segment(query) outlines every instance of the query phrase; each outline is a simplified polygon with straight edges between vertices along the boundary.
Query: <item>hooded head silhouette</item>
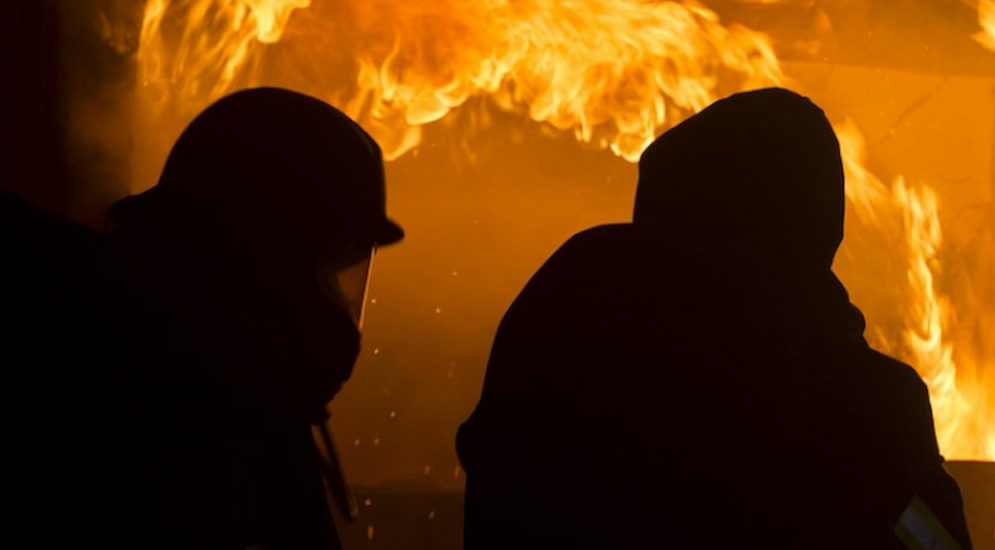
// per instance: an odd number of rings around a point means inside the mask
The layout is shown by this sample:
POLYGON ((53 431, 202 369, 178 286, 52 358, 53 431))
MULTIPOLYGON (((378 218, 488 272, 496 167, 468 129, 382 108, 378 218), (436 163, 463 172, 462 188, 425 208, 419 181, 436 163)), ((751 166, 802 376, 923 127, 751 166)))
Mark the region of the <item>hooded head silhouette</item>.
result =
POLYGON ((829 269, 843 234, 844 202, 844 179, 838 141, 824 113, 806 98, 786 90, 773 88, 737 94, 719 101, 660 136, 642 155, 633 223, 664 234, 702 252, 726 254, 749 259, 774 270, 795 274, 829 269))

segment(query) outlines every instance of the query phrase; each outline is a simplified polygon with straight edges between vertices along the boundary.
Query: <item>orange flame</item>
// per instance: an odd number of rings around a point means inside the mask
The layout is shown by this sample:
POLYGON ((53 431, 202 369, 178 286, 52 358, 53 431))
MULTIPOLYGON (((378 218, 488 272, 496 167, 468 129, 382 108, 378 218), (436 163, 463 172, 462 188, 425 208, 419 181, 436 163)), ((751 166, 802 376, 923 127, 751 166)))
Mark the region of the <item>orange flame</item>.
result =
MULTIPOLYGON (((958 370, 953 357, 953 346, 945 332, 950 323, 950 305, 948 300, 936 290, 935 274, 940 268, 937 259, 942 237, 938 211, 939 201, 934 191, 927 186, 908 187, 900 177, 894 185, 893 193, 903 210, 907 232, 907 242, 911 264, 908 269, 908 279, 918 301, 906 313, 905 345, 912 358, 912 363, 920 366, 920 372, 929 387, 934 409, 938 438, 946 452, 962 456, 995 456, 995 422, 986 407, 986 394, 962 391, 958 384, 958 370)), ((988 370, 988 380, 980 380, 990 388, 995 387, 995 381, 988 370)))
MULTIPOLYGON (((439 47, 433 28, 398 35, 387 58, 379 61, 365 56, 360 60, 359 93, 348 105, 350 113, 361 116, 361 105, 377 114, 398 113, 410 129, 439 119, 474 95, 487 95, 507 111, 525 111, 531 119, 573 132, 579 141, 594 142, 633 162, 672 116, 699 110, 717 99, 715 91, 722 72, 738 74, 742 87, 757 87, 783 79, 774 54, 765 36, 740 26, 723 27, 713 12, 695 3, 587 0, 568 3, 545 1, 523 2, 491 1, 485 10, 454 9, 442 2, 445 12, 469 15, 458 23, 459 28, 488 29, 486 34, 476 37, 456 60, 434 68, 429 52, 439 47)), ((431 21, 439 8, 418 6, 402 16, 406 19, 431 21)), ((405 152, 399 148, 392 156, 405 152)))
POLYGON ((995 421, 986 388, 995 388, 995 364, 983 364, 981 359, 968 356, 973 368, 964 369, 961 377, 954 359, 954 348, 950 340, 951 310, 949 300, 938 291, 935 277, 941 266, 937 260, 942 242, 942 231, 939 215, 939 200, 934 190, 927 185, 909 187, 902 176, 898 176, 890 188, 864 168, 866 151, 863 137, 853 121, 847 120, 836 128, 846 171, 848 199, 854 212, 864 221, 879 227, 890 221, 885 214, 898 215, 903 224, 908 260, 907 275, 910 300, 904 315, 903 342, 896 346, 888 342, 872 342, 886 349, 896 348, 902 359, 916 367, 929 389, 938 439, 943 452, 956 458, 995 459, 995 421))
POLYGON ((204 97, 217 98, 229 90, 238 75, 260 44, 274 43, 280 40, 291 14, 295 9, 308 7, 311 0, 234 0, 178 2, 171 0, 148 0, 141 30, 138 56, 140 80, 145 87, 155 83, 171 92, 160 96, 161 101, 171 97, 192 100, 204 97), (166 21, 167 13, 179 17, 166 21), (178 20, 183 22, 179 25, 167 25, 178 20))
MULTIPOLYGON (((465 0, 419 3, 401 3, 376 0, 347 13, 350 28, 381 30, 363 35, 355 94, 341 104, 352 117, 371 125, 389 160, 399 157, 419 143, 421 126, 439 120, 474 96, 488 96, 507 111, 525 111, 532 119, 562 130, 572 129, 579 140, 609 148, 632 162, 671 119, 699 110, 717 99, 716 89, 721 77, 736 77, 742 89, 770 85, 785 80, 767 38, 742 26, 722 26, 714 12, 694 2, 648 2, 644 0, 579 0, 568 3, 551 1, 465 0)), ((264 44, 278 41, 294 9, 308 6, 308 0, 238 0, 189 2, 170 13, 171 0, 152 0, 147 8, 139 56, 144 83, 182 85, 165 96, 217 98, 237 85, 241 70, 251 74, 252 59, 264 44), (183 22, 177 38, 160 31, 167 15, 183 22)))
POLYGON ((982 30, 973 36, 978 42, 991 51, 995 52, 995 0, 979 0, 978 7, 978 19, 982 30))
MULTIPOLYGON (((334 16, 310 21, 314 40, 329 34, 347 34, 358 52, 354 54, 355 77, 349 86, 315 91, 362 123, 382 145, 388 159, 396 158, 420 144, 422 126, 442 119, 473 97, 486 98, 505 111, 520 113, 559 130, 572 131, 579 141, 607 149, 632 162, 659 132, 713 102, 726 91, 788 84, 768 39, 762 34, 738 25, 723 25, 714 12, 694 1, 605 0, 440 0, 433 2, 369 1, 330 6, 334 16)), ((908 297, 902 342, 875 342, 916 366, 929 387, 942 451, 953 457, 995 459, 995 417, 988 393, 995 387, 995 365, 972 358, 970 350, 955 353, 949 335, 954 314, 935 281, 942 238, 936 193, 927 185, 909 187, 900 177, 889 187, 865 168, 863 139, 855 124, 849 121, 837 126, 848 177, 847 194, 853 213, 883 231, 899 224, 908 252, 908 297), (958 372, 955 356, 971 366, 958 372)), ((295 13, 308 14, 309 0, 148 0, 138 56, 143 98, 150 118, 174 117, 185 121, 222 94, 266 80, 261 60, 267 44, 279 43, 295 13)), ((995 0, 980 0, 979 15, 986 34, 975 37, 988 46, 995 46, 995 0)))

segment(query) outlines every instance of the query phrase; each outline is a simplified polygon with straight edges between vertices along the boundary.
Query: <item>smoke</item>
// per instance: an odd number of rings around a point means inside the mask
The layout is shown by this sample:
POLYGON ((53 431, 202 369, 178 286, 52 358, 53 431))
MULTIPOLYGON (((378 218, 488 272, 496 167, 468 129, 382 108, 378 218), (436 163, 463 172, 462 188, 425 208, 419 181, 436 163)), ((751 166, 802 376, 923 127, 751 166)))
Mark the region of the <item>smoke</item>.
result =
POLYGON ((102 226, 104 213, 110 204, 128 193, 131 176, 130 166, 133 138, 131 115, 134 109, 135 69, 134 55, 137 50, 141 6, 125 0, 103 0, 99 2, 62 2, 58 4, 61 35, 60 62, 60 103, 64 118, 66 175, 70 182, 68 215, 97 227, 102 226))

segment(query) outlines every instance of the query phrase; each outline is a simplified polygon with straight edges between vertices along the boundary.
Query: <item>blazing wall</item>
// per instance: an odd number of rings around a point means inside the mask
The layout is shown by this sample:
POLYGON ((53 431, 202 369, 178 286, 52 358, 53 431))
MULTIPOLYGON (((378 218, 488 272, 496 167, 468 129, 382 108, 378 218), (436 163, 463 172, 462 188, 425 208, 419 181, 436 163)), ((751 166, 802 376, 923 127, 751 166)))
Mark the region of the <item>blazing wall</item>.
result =
POLYGON ((995 281, 995 9, 991 2, 913 1, 885 8, 863 1, 715 1, 711 2, 450 0, 429 2, 296 0, 150 0, 143 6, 106 0, 85 17, 126 68, 107 76, 105 85, 72 96, 70 137, 96 151, 127 151, 125 159, 111 159, 104 194, 153 186, 170 144, 196 112, 224 93, 250 85, 282 85, 317 95, 347 111, 377 137, 388 153, 388 207, 409 233, 406 241, 377 255, 363 355, 352 379, 335 402, 334 425, 350 475, 360 484, 378 485, 394 480, 417 480, 453 488, 463 484, 453 449, 453 434, 478 397, 491 338, 505 308, 535 269, 569 234, 593 225, 629 219, 639 153, 652 137, 728 92, 768 85, 786 85, 806 94, 826 109, 841 138, 847 168, 849 201, 846 237, 836 268, 868 318, 871 344, 914 365, 930 387, 941 449, 950 458, 995 460, 995 281))

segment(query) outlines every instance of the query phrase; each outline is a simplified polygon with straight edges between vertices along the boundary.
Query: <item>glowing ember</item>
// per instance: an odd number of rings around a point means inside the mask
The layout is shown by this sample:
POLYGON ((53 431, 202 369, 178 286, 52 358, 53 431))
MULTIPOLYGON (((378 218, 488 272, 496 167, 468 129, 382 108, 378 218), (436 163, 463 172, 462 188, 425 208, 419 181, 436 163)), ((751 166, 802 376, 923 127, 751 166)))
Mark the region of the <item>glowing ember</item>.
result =
MULTIPOLYGON (((579 141, 610 150, 629 161, 634 161, 655 135, 730 91, 780 84, 790 86, 765 35, 741 26, 722 24, 714 12, 695 2, 624 0, 442 0, 430 2, 362 1, 310 6, 310 0, 148 0, 138 57, 142 87, 139 100, 150 120, 187 120, 215 98, 241 87, 269 82, 262 56, 288 33, 306 35, 312 50, 299 65, 320 65, 326 57, 346 55, 351 72, 345 81, 307 82, 306 91, 324 97, 361 122, 383 145, 388 158, 396 158, 420 144, 422 126, 440 120, 475 96, 485 98, 504 111, 519 113, 558 130, 571 131, 579 141), (344 53, 334 41, 340 36, 349 43, 344 53)), ((888 234, 898 225, 906 252, 908 283, 904 291, 902 340, 872 342, 916 367, 929 387, 942 451, 952 458, 995 459, 995 414, 989 388, 995 388, 995 367, 980 349, 954 349, 951 331, 974 329, 956 325, 957 316, 935 282, 942 237, 936 192, 927 184, 907 185, 900 176, 889 187, 866 168, 863 138, 856 125, 848 120, 837 126, 847 173, 850 210, 865 224, 888 234)), ((995 52, 995 0, 979 0, 978 11, 983 31, 974 38, 995 52)))

